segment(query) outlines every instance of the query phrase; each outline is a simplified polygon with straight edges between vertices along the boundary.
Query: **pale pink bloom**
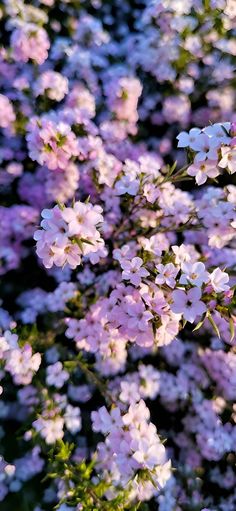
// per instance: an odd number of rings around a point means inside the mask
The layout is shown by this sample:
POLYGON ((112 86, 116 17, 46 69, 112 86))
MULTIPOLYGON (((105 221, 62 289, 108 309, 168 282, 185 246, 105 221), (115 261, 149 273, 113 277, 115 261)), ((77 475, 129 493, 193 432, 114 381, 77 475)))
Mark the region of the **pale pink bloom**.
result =
POLYGON ((105 94, 107 97, 107 103, 111 111, 115 112, 117 119, 122 120, 129 121, 129 123, 136 123, 138 118, 137 111, 137 107, 138 99, 142 92, 142 86, 140 82, 137 78, 131 77, 122 77, 118 79, 116 76, 113 80, 109 80, 109 82, 105 87, 105 94))
POLYGON ((117 182, 116 181, 115 188, 117 195, 122 195, 126 193, 133 196, 137 195, 139 188, 140 184, 138 179, 133 178, 127 175, 123 175, 117 182))
POLYGON ((161 316, 161 326, 156 330, 155 339, 155 344, 158 346, 165 346, 171 343, 173 340, 177 335, 179 331, 179 327, 180 315, 176 314, 175 314, 170 310, 169 309, 166 313, 164 312, 161 316))
POLYGON ((134 459, 145 468, 152 470, 155 466, 163 463, 166 459, 166 455, 165 448, 163 444, 155 442, 155 443, 150 445, 150 439, 144 439, 141 441, 139 441, 138 445, 133 455, 134 459))
POLYGON ((236 171, 236 147, 234 148, 226 147, 222 147, 221 150, 222 157, 218 165, 222 168, 228 168, 230 174, 234 174, 236 171))
POLYGON ((189 283, 195 286, 200 287, 201 287, 203 283, 207 283, 209 280, 209 274, 206 270, 205 266, 202 262, 198 262, 194 263, 187 262, 182 264, 181 268, 182 272, 179 282, 181 284, 187 284, 189 283))
POLYGON ((46 94, 45 95, 52 100, 61 101, 68 92, 68 79, 60 73, 50 70, 48 70, 41 74, 37 80, 34 86, 35 95, 37 96, 46 94))
POLYGON ((12 104, 8 98, 8 97, 2 94, 0 94, 0 127, 3 128, 7 128, 11 127, 16 118, 12 104))
POLYGON ((134 382, 127 382, 123 381, 122 383, 121 381, 121 392, 119 396, 119 397, 122 402, 129 403, 137 402, 140 398, 140 394, 139 390, 138 383, 134 382))
POLYGON ((184 262, 189 261, 191 260, 191 256, 189 252, 188 253, 188 248, 186 245, 182 244, 180 246, 176 245, 173 245, 171 248, 175 255, 175 262, 177 265, 181 265, 184 262))
POLYGON ((64 418, 66 428, 73 434, 74 434, 81 430, 81 415, 80 408, 72 406, 73 405, 68 404, 65 411, 64 418))
POLYGON ((50 44, 46 31, 41 27, 33 23, 26 23, 22 26, 14 30, 11 36, 11 43, 13 54, 14 59, 18 62, 28 62, 29 59, 31 59, 40 65, 44 63, 48 56, 48 52, 50 44))
POLYGON ((199 162, 194 162, 189 168, 188 166, 187 173, 191 176, 192 176, 196 177, 196 181, 198 185, 201 185, 205 183, 208 177, 213 178, 217 177, 220 173, 218 168, 217 167, 217 161, 205 160, 207 161, 199 162))
POLYGON ((206 305, 200 300, 201 296, 201 292, 199 288, 195 287, 186 292, 186 291, 179 289, 173 291, 172 296, 173 302, 171 305, 171 309, 174 313, 178 314, 182 314, 185 320, 193 323, 196 318, 206 312, 206 305))
POLYGON ((130 406, 127 413, 123 416, 123 422, 125 426, 134 426, 138 425, 144 421, 145 420, 149 420, 150 416, 150 414, 149 410, 145 404, 144 400, 140 400, 139 403, 131 405, 130 406))
POLYGON ((216 268, 210 275, 210 281, 213 288, 215 292, 219 293, 222 292, 227 291, 229 290, 229 286, 227 284, 229 281, 229 275, 225 272, 223 272, 220 268, 216 268))
MULTIPOLYGON (((86 116, 86 118, 91 118, 95 116, 96 110, 96 105, 94 97, 85 86, 80 84, 76 84, 68 95, 66 99, 66 105, 70 108, 79 112, 86 116)), ((108 155, 111 156, 113 155, 108 155)))
POLYGON ((69 125, 49 115, 45 115, 40 119, 35 119, 30 122, 28 128, 28 133, 26 137, 30 157, 33 161, 37 161, 41 165, 46 165, 50 170, 65 169, 72 157, 79 155, 78 143, 75 135, 72 131, 69 125))
POLYGON ((62 439, 64 435, 63 426, 64 428, 64 419, 61 417, 57 416, 53 418, 47 418, 41 417, 32 423, 35 429, 45 441, 48 444, 52 444, 56 442, 58 440, 62 439))
POLYGON ((174 289, 176 281, 175 278, 179 270, 174 265, 173 263, 169 263, 165 265, 159 263, 156 267, 158 274, 155 279, 155 283, 158 284, 166 284, 170 287, 174 289))
POLYGON ((123 245, 121 248, 114 249, 113 252, 113 258, 117 260, 121 263, 122 260, 125 260, 130 259, 136 255, 136 249, 135 244, 133 247, 131 243, 123 245))
POLYGON ((149 238, 141 237, 139 240, 141 245, 144 249, 144 250, 152 253, 156 256, 161 256, 162 252, 169 249, 169 243, 168 239, 164 233, 157 233, 149 238))
POLYGON ((156 201, 160 194, 159 189, 154 184, 150 183, 146 183, 143 188, 143 193, 147 200, 149 202, 152 204, 156 201))
POLYGON ((88 204, 77 201, 72 208, 65 208, 61 213, 62 218, 65 220, 68 225, 68 233, 70 237, 75 235, 80 236, 83 238, 96 236, 96 225, 103 222, 102 209, 100 206, 94 206, 88 202, 88 204))
POLYGON ((41 363, 41 355, 38 353, 32 354, 32 348, 29 344, 25 344, 22 348, 18 348, 10 350, 7 355, 7 359, 5 368, 12 376, 15 383, 16 384, 26 385, 30 384, 34 375, 38 370, 41 363))
POLYGON ((123 270, 122 274, 122 278, 125 280, 129 280, 134 286, 139 286, 141 282, 142 278, 146 277, 150 274, 149 273, 142 265, 143 264, 143 260, 139 257, 135 257, 130 261, 122 261, 121 266, 123 270))
POLYGON ((7 165, 6 170, 10 175, 18 177, 18 176, 22 175, 23 171, 23 165, 20 163, 14 162, 12 162, 7 165))
POLYGON ((119 408, 112 409, 110 413, 109 414, 105 406, 102 406, 97 412, 95 411, 91 413, 91 416, 93 424, 92 425, 93 431, 97 432, 101 432, 104 434, 111 432, 114 427, 121 427, 122 425, 122 420, 119 408))
MULTIPOLYGON (((137 329, 142 332, 143 331, 145 332, 149 326, 148 323, 153 317, 152 312, 144 309, 143 303, 138 302, 140 303, 136 303, 132 304, 132 307, 128 308, 128 303, 127 306, 127 310, 129 317, 127 324, 128 328, 132 330, 137 329)), ((140 332, 138 332, 139 336, 140 332)))
POLYGON ((59 361, 57 361, 57 362, 53 364, 48 366, 46 370, 46 381, 49 386, 52 385, 56 387, 58 389, 62 388, 64 384, 68 379, 69 377, 69 373, 63 369, 63 364, 59 361))

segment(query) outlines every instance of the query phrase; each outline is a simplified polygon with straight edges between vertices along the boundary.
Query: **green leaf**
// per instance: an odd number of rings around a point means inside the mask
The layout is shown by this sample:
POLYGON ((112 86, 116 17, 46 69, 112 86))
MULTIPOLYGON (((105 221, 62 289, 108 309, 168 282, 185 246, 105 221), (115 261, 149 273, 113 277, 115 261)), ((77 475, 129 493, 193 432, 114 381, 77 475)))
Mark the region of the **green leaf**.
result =
POLYGON ((231 316, 229 320, 230 334, 230 341, 233 341, 235 334, 235 330, 234 321, 232 317, 231 316))
POLYGON ((80 238, 80 241, 84 243, 86 243, 90 245, 94 245, 94 243, 93 242, 89 240, 84 238, 80 238))
POLYGON ((65 205, 62 203, 58 201, 57 200, 57 204, 60 210, 63 211, 65 209, 65 205))
POLYGON ((207 315, 207 317, 211 325, 215 331, 218 337, 220 338, 220 333, 218 328, 210 312, 208 310, 207 315))
POLYGON ((192 331, 195 332, 195 331, 199 330, 204 323, 207 315, 205 315, 203 319, 198 322, 196 326, 192 331))
POLYGON ((72 241, 78 245, 83 255, 83 245, 81 239, 79 238, 74 237, 72 241))

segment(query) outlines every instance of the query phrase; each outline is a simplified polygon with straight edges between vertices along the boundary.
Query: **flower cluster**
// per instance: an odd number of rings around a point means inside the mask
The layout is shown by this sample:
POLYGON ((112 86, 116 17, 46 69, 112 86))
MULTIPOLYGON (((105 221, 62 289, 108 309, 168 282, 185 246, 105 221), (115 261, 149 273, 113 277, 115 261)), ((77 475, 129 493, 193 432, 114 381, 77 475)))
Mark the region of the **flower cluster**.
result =
POLYGON ((57 168, 61 169, 65 169, 73 155, 74 156, 78 156, 78 146, 75 135, 71 130, 70 125, 52 116, 45 115, 40 119, 34 119, 29 123, 27 139, 29 155, 32 160, 36 161, 41 165, 46 165, 49 169, 56 170, 57 168))
POLYGON ((42 215, 43 219, 41 223, 42 230, 35 231, 34 238, 37 242, 37 253, 39 257, 43 259, 43 263, 46 268, 51 268, 54 263, 57 267, 61 267, 67 264, 74 270, 81 262, 81 256, 87 256, 93 263, 101 256, 106 254, 104 247, 104 242, 96 226, 103 221, 101 206, 93 206, 89 203, 85 204, 79 201, 71 207, 60 209, 58 205, 50 210, 43 210, 42 215))
POLYGON ((178 146, 188 148, 195 153, 193 164, 188 167, 187 173, 191 176, 194 176, 198 185, 204 184, 208 178, 215 178, 225 169, 232 175, 236 170, 236 147, 235 128, 234 124, 230 125, 230 123, 216 123, 201 130, 197 128, 192 128, 189 133, 183 132, 178 135, 178 146))
POLYGON ((132 490, 137 496, 139 500, 145 500, 155 494, 166 482, 170 477, 170 462, 166 460, 166 455, 165 448, 157 434, 155 426, 149 422, 150 417, 150 413, 143 400, 130 406, 126 413, 121 414, 119 407, 113 408, 109 414, 105 407, 100 408, 97 412, 92 412, 93 428, 94 432, 100 432, 106 435, 105 443, 98 443, 98 465, 101 471, 105 471, 112 482, 115 486, 125 486, 129 485, 132 479, 132 490), (146 483, 139 479, 139 471, 150 471, 151 477, 146 483))

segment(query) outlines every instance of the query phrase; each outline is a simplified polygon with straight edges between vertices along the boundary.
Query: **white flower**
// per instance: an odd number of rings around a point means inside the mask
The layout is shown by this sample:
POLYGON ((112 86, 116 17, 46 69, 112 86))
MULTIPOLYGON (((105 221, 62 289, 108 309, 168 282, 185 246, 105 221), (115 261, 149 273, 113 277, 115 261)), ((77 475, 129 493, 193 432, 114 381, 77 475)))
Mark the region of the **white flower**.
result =
POLYGON ((193 128, 188 132, 190 133, 185 132, 181 132, 177 137, 178 141, 178 147, 183 148, 188 147, 192 148, 192 144, 196 141, 198 137, 201 133, 201 130, 198 128, 193 128))
POLYGON ((211 138, 206 135, 205 133, 201 133, 196 140, 192 145, 192 149, 197 152, 196 156, 195 157, 195 162, 202 161, 206 159, 215 160, 217 160, 217 148, 220 144, 219 140, 215 138, 211 137, 211 138))
POLYGON ((182 266, 182 270, 183 272, 179 280, 180 284, 186 284, 190 283, 195 286, 200 287, 201 287, 203 283, 205 283, 209 281, 209 274, 206 270, 205 265, 201 262, 197 262, 195 263, 183 263, 182 266))
POLYGON ((230 287, 226 284, 229 280, 229 275, 225 272, 223 272, 220 268, 216 268, 212 273, 210 276, 210 278, 211 284, 215 292, 220 292, 227 291, 229 288, 230 287))
POLYGON ((230 173, 233 174, 236 172, 236 147, 232 148, 228 147, 223 147, 221 148, 222 158, 218 165, 222 168, 228 168, 230 173))

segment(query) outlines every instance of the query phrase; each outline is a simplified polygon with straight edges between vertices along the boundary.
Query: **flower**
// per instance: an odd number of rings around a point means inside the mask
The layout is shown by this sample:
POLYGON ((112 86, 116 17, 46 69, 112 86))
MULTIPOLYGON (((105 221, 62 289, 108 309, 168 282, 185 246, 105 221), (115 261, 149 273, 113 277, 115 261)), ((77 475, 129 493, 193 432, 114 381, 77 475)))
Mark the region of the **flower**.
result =
POLYGON ((8 97, 2 94, 0 94, 0 127, 2 128, 6 128, 11 127, 16 118, 12 104, 8 98, 8 97))
POLYGON ((63 438, 64 434, 63 428, 64 426, 64 421, 62 417, 56 416, 53 419, 41 417, 33 422, 33 425, 35 429, 41 436, 45 441, 48 444, 52 444, 56 442, 57 440, 61 440, 63 438))
POLYGON ((122 259, 121 266, 123 270, 122 274, 122 278, 125 280, 129 280, 134 286, 139 286, 141 282, 142 278, 149 276, 149 272, 142 266, 143 262, 143 260, 139 257, 134 257, 131 261, 127 261, 123 260, 122 259))
POLYGON ((122 421, 120 412, 119 408, 115 408, 111 410, 110 415, 108 412, 105 406, 102 406, 97 412, 93 412, 92 411, 91 416, 93 423, 93 430, 96 432, 101 432, 104 434, 110 433, 112 430, 114 428, 122 426, 122 421))
POLYGON ((158 284, 162 284, 166 283, 169 287, 174 288, 176 282, 175 278, 179 270, 178 269, 173 263, 169 263, 165 265, 159 263, 156 267, 158 274, 155 279, 155 283, 158 284))
POLYGON ((186 262, 181 265, 181 269, 183 273, 181 275, 179 281, 180 284, 187 284, 189 283, 195 286, 200 287, 201 287, 203 283, 207 283, 209 280, 209 274, 206 270, 205 266, 202 262, 190 263, 186 262))
POLYGON ((230 289, 228 285, 227 286, 227 282, 229 282, 229 275, 225 272, 223 272, 220 268, 216 268, 210 275, 210 281, 213 288, 215 292, 219 293, 222 292, 227 291, 230 289))
POLYGON ((74 235, 89 239, 97 236, 96 226, 103 222, 102 209, 100 206, 94 206, 90 203, 86 204, 78 201, 70 208, 68 207, 61 211, 61 215, 62 219, 67 223, 68 227, 67 226, 69 236, 74 236, 74 235))
POLYGON ((13 51, 13 55, 14 59, 18 62, 28 62, 29 59, 31 59, 40 65, 44 63, 48 56, 48 51, 50 44, 46 31, 42 28, 33 23, 26 23, 19 28, 16 28, 13 32, 11 36, 11 46, 13 51))
POLYGON ((139 180, 131 177, 127 175, 123 175, 117 182, 116 181, 115 188, 117 195, 122 195, 126 193, 133 196, 137 195, 139 188, 139 184, 140 186, 139 180))
POLYGON ((64 415, 64 419, 66 428, 73 434, 74 434, 81 430, 81 415, 80 408, 72 406, 73 405, 68 404, 64 415))
POLYGON ((234 174, 236 171, 236 148, 224 147, 222 147, 221 150, 222 157, 218 164, 220 168, 228 168, 230 174, 234 174))
POLYGON ((213 178, 217 177, 220 173, 218 168, 217 167, 217 161, 205 160, 207 161, 201 162, 194 162, 193 164, 188 167, 187 171, 188 175, 197 177, 196 178, 196 182, 199 186, 205 183, 207 179, 207 177, 213 178))
POLYGON ((46 268, 51 268, 54 264, 59 267, 67 264, 74 270, 81 262, 81 257, 84 256, 90 257, 92 264, 95 253, 102 257, 106 254, 103 240, 96 226, 103 221, 103 216, 101 215, 102 209, 100 206, 94 206, 89 203, 83 203, 78 201, 71 207, 61 209, 57 206, 51 209, 43 209, 42 214, 41 228, 34 233, 34 238, 37 243, 36 251, 38 256, 43 259, 43 263, 46 268))
POLYGON ((174 313, 178 314, 182 314, 185 320, 193 323, 196 318, 204 313, 207 309, 205 304, 200 300, 201 296, 201 292, 199 288, 195 287, 187 291, 182 290, 178 289, 173 291, 172 296, 173 302, 171 305, 171 309, 174 313))
POLYGON ((64 383, 68 380, 69 376, 68 372, 63 369, 63 364, 59 361, 49 366, 48 366, 46 371, 47 375, 46 377, 46 381, 49 386, 52 385, 59 389, 63 387, 64 383))
POLYGON ((15 348, 7 352, 6 360, 6 364, 5 368, 12 376, 15 383, 19 385, 26 385, 30 384, 34 375, 38 370, 40 366, 41 362, 41 357, 40 353, 32 353, 32 347, 27 343, 21 348, 15 348))
POLYGON ((79 152, 77 140, 75 135, 71 129, 70 125, 51 115, 45 115, 40 119, 35 119, 30 122, 28 126, 28 133, 26 137, 30 157, 33 161, 37 161, 41 165, 46 165, 50 170, 61 169, 65 169, 73 155, 74 156, 78 156, 79 152))
POLYGON ((192 149, 197 153, 195 157, 195 162, 199 162, 203 161, 207 159, 212 160, 217 160, 217 149, 220 143, 216 138, 212 137, 211 138, 204 133, 203 133, 198 136, 196 140, 192 145, 192 149))
POLYGON ((61 101, 68 92, 68 79, 60 73, 50 70, 48 70, 41 74, 37 80, 34 87, 35 93, 36 96, 41 95, 46 95, 52 100, 61 101))
POLYGON ((184 132, 182 132, 176 137, 178 141, 178 147, 183 148, 188 147, 193 148, 192 145, 196 142, 198 138, 201 133, 201 130, 198 128, 193 128, 188 132, 190 133, 184 132))

